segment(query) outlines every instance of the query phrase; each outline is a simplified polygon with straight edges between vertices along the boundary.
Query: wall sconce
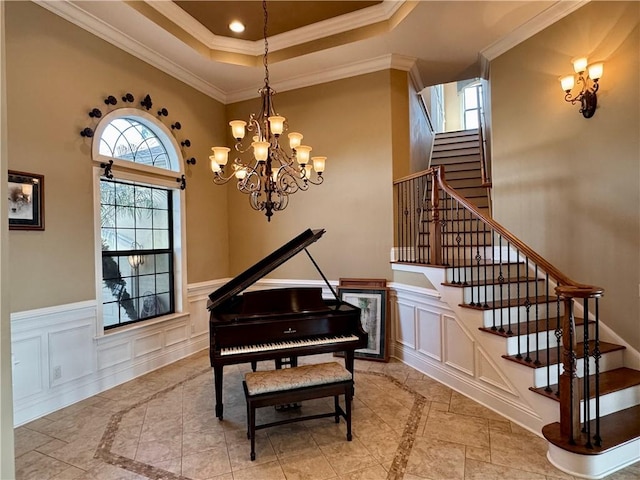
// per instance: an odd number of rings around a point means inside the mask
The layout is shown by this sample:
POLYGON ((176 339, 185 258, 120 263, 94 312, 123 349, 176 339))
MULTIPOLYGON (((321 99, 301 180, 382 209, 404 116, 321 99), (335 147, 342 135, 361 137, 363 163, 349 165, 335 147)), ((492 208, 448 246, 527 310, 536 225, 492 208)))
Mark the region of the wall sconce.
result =
POLYGON ((590 118, 594 115, 597 104, 597 98, 596 93, 599 87, 598 81, 602 77, 603 71, 603 63, 601 62, 588 65, 587 57, 580 57, 572 60, 573 65, 576 75, 569 75, 560 77, 561 86, 565 93, 565 101, 570 102, 572 105, 580 101, 581 106, 580 111, 585 118, 590 118), (576 83, 581 86, 581 91, 572 98, 571 91, 576 83), (585 77, 585 69, 588 73, 585 77))

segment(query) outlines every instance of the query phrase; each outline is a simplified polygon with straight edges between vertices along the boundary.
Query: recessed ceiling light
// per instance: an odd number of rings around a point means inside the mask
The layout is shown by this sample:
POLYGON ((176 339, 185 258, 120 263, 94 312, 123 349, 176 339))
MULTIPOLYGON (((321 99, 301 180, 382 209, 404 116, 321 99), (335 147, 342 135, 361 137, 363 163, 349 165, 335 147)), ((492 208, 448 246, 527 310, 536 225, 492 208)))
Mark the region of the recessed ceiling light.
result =
POLYGON ((245 26, 241 22, 236 20, 237 21, 232 21, 229 25, 229 29, 234 32, 236 33, 240 33, 244 31, 245 30, 245 26))

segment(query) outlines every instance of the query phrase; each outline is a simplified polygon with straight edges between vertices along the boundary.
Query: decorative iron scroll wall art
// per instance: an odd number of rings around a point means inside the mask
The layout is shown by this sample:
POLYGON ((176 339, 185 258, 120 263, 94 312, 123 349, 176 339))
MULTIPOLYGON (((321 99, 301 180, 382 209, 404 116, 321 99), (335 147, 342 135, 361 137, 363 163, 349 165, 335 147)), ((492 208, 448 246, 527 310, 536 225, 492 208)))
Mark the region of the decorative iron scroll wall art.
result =
MULTIPOLYGON (((170 131, 182 148, 182 153, 187 165, 196 165, 197 161, 193 156, 187 158, 185 150, 191 147, 191 141, 187 138, 178 138, 178 133, 182 128, 181 122, 177 121, 173 122, 169 122, 170 131)), ((129 108, 134 107, 144 111, 149 112, 153 109, 153 102, 150 95, 146 94, 140 102, 136 102, 134 95, 130 93, 125 93, 120 98, 125 107, 129 108)), ((94 125, 85 127, 79 132, 81 137, 86 138, 93 138, 95 131, 95 124, 104 115, 100 108, 94 107, 88 113, 89 118, 94 120, 94 125)), ((109 95, 102 101, 106 105, 107 113, 116 109, 119 102, 115 95, 109 95)), ((100 163, 101 168, 104 169, 103 176, 110 179, 114 176, 112 171, 113 161, 100 163)), ((161 107, 156 112, 158 119, 164 122, 162 118, 167 118, 168 121, 169 112, 167 108, 161 107)), ((180 189, 186 189, 186 183, 185 174, 176 178, 176 182, 180 184, 180 189)))
POLYGON ((9 170, 8 175, 8 218, 10 230, 44 230, 44 175, 9 170))

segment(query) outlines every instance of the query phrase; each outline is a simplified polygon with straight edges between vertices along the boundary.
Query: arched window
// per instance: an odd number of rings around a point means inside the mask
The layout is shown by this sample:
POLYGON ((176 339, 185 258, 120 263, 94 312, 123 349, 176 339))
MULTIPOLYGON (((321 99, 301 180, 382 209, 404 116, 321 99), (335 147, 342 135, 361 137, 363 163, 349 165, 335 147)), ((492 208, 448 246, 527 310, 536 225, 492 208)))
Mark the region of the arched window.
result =
POLYGON ((166 127, 153 117, 140 110, 122 108, 112 111, 101 120, 96 129, 93 145, 93 158, 96 163, 96 195, 99 208, 98 230, 99 234, 97 280, 103 326, 105 330, 146 320, 179 313, 184 288, 177 279, 184 278, 184 261, 176 255, 183 243, 182 218, 183 192, 176 181, 176 174, 181 172, 182 158, 177 143, 166 127), (110 165, 112 179, 107 174, 104 165, 110 165))

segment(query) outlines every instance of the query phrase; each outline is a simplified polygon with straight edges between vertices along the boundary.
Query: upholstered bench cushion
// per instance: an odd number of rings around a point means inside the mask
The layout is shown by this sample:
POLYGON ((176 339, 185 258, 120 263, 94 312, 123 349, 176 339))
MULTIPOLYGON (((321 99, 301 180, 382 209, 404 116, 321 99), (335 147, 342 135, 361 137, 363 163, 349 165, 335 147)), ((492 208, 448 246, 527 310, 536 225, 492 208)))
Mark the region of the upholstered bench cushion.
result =
POLYGON ((250 372, 244 375, 248 393, 251 396, 265 393, 288 390, 292 389, 332 383, 349 380, 353 379, 351 373, 338 363, 334 362, 306 365, 291 368, 263 371, 250 372))

